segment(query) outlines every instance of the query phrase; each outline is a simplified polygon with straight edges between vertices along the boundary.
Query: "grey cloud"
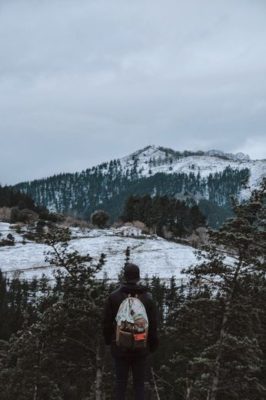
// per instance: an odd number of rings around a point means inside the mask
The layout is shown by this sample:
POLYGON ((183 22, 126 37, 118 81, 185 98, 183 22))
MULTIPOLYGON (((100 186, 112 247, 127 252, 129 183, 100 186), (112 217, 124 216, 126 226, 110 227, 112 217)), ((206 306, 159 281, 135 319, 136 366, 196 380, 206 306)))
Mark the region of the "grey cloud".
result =
POLYGON ((0 1, 0 49, 1 53, 0 74, 0 183, 13 183, 59 172, 80 170, 99 162, 124 155, 148 144, 156 144, 182 149, 203 149, 218 148, 225 151, 246 151, 254 158, 265 158, 266 86, 266 28, 264 19, 266 2, 241 0, 231 1, 191 0, 186 2, 176 1, 129 1, 45 0, 41 2, 33 0, 0 1))

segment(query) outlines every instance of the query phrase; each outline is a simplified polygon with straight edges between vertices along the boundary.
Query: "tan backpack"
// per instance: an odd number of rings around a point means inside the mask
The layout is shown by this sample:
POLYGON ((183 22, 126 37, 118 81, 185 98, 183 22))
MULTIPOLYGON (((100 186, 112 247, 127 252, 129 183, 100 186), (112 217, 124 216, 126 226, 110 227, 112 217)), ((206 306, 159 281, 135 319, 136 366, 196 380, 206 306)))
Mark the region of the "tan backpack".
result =
POLYGON ((116 342, 117 346, 122 347, 128 349, 141 349, 147 347, 148 329, 149 324, 147 315, 146 310, 143 304, 136 294, 134 297, 129 294, 127 298, 124 299, 120 306, 116 316, 117 329, 116 330, 116 342))

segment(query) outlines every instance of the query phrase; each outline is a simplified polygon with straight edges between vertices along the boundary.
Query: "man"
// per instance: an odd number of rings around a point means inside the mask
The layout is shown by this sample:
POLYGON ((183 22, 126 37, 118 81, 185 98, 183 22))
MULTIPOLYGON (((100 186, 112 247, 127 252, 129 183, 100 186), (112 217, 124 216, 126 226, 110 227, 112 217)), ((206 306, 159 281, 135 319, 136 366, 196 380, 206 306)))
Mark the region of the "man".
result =
POLYGON ((157 311, 151 295, 146 288, 138 284, 140 280, 140 273, 139 268, 136 264, 128 263, 124 269, 124 283, 118 289, 111 293, 106 303, 104 313, 104 327, 103 331, 106 345, 111 345, 111 353, 114 359, 116 376, 116 400, 125 400, 125 396, 129 371, 132 370, 135 400, 144 400, 145 396, 144 391, 144 386, 147 364, 147 357, 149 353, 155 351, 158 346, 157 327, 157 311), (143 304, 147 313, 149 326, 148 329, 148 338, 146 348, 138 349, 126 349, 116 344, 116 317, 120 305, 129 295, 133 297, 137 297, 143 304))

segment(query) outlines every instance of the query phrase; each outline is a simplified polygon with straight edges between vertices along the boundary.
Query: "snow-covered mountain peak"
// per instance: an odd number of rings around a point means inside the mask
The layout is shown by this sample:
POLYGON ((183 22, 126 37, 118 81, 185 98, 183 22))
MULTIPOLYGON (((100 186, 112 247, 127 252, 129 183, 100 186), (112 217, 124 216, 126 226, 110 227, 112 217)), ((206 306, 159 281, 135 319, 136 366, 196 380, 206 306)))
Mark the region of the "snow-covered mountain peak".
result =
POLYGON ((258 186, 262 179, 266 174, 266 165, 265 160, 259 160, 255 161, 251 160, 249 156, 240 152, 235 154, 223 152, 219 150, 199 151, 178 151, 160 146, 150 145, 131 154, 125 157, 120 160, 121 166, 123 172, 134 169, 137 177, 148 177, 160 173, 170 174, 177 173, 200 175, 201 178, 206 178, 211 174, 220 173, 228 167, 234 170, 239 170, 248 169, 250 173, 249 183, 251 190, 258 186))
POLYGON ((161 158, 165 159, 165 152, 161 150, 161 148, 154 145, 151 145, 144 148, 134 152, 127 156, 122 158, 121 161, 125 166, 130 167, 136 163, 140 164, 144 164, 148 163, 150 159, 156 160, 161 158))
POLYGON ((196 156, 206 158, 212 157, 221 159, 229 161, 242 162, 247 162, 251 161, 249 155, 239 152, 235 154, 231 153, 226 153, 220 150, 215 149, 207 151, 177 151, 170 148, 167 148, 160 146, 151 145, 136 151, 127 156, 122 158, 121 160, 123 164, 129 167, 137 163, 138 165, 150 163, 151 159, 154 163, 154 161, 160 160, 160 164, 169 163, 169 160, 178 160, 190 157, 196 156))

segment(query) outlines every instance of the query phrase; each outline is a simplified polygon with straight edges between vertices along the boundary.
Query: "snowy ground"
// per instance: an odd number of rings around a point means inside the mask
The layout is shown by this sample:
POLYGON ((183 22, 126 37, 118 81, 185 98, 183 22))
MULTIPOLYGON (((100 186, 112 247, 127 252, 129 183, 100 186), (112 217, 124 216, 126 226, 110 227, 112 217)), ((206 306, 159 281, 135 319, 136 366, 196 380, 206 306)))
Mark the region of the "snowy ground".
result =
MULTIPOLYGON (((93 230, 87 230, 83 232, 76 228, 73 228, 72 233, 73 238, 70 243, 70 250, 76 249, 82 254, 89 254, 94 257, 99 257, 101 253, 105 253, 107 257, 106 263, 99 276, 100 278, 106 272, 110 279, 115 279, 123 266, 125 259, 125 249, 130 246, 131 254, 131 261, 139 265, 141 269, 141 273, 142 277, 156 275, 163 279, 167 279, 174 275, 178 279, 184 279, 184 275, 180 274, 182 269, 196 263, 196 259, 193 247, 173 243, 158 237, 144 236, 146 237, 133 236, 125 237, 121 229, 93 230)), ((9 276, 21 274, 21 278, 31 279, 35 276, 41 276, 43 273, 52 278, 53 269, 45 261, 45 254, 48 250, 48 246, 28 241, 23 245, 21 235, 15 233, 8 223, 0 222, 0 228, 1 238, 5 238, 8 233, 12 233, 15 238, 16 242, 15 246, 10 246, 0 247, 0 269, 9 276)))

